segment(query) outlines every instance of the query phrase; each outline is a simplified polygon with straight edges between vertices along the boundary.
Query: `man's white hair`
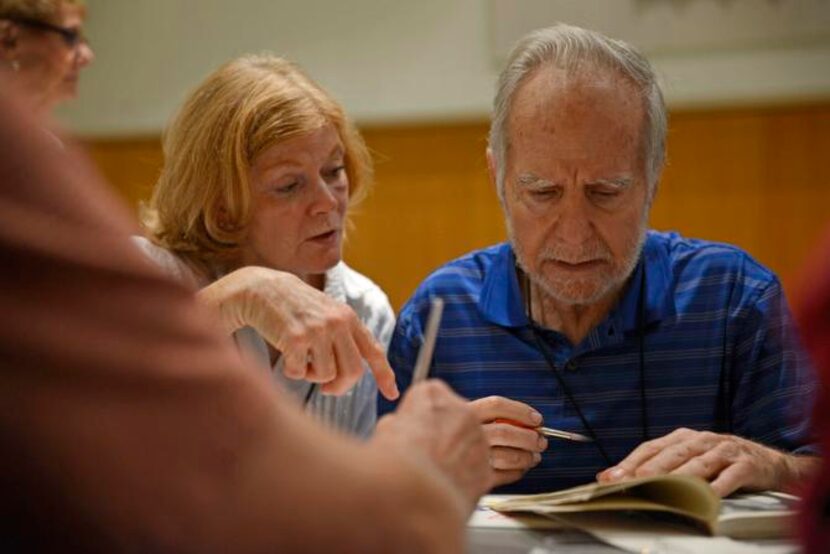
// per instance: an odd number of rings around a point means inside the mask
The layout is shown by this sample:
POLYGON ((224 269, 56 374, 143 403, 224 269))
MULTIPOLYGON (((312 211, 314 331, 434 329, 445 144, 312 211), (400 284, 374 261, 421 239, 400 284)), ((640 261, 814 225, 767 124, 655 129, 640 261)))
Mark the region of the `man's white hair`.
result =
POLYGON ((510 147, 507 127, 513 98, 520 85, 530 74, 543 65, 551 64, 568 72, 587 70, 609 72, 626 78, 638 88, 645 108, 644 143, 649 203, 653 196, 664 164, 667 127, 667 116, 664 100, 654 72, 648 60, 632 46, 622 41, 611 39, 597 32, 563 24, 558 24, 551 27, 533 31, 520 40, 510 54, 507 65, 499 77, 489 137, 489 146, 496 165, 496 185, 500 197, 504 202, 504 182, 507 155, 510 147))

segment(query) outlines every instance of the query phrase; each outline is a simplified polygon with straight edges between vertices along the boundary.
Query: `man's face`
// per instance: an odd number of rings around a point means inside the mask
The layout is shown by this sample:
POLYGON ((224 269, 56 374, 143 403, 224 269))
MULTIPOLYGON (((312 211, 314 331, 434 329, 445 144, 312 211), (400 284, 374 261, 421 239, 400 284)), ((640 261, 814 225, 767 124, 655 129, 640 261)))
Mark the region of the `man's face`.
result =
POLYGON ((589 305, 617 292, 631 273, 639 256, 646 230, 648 195, 642 144, 644 115, 643 105, 633 86, 623 79, 589 73, 569 75, 554 67, 546 66, 536 71, 521 85, 514 98, 507 128, 510 144, 506 159, 504 199, 508 230, 519 264, 535 283, 556 300, 569 304, 589 305))

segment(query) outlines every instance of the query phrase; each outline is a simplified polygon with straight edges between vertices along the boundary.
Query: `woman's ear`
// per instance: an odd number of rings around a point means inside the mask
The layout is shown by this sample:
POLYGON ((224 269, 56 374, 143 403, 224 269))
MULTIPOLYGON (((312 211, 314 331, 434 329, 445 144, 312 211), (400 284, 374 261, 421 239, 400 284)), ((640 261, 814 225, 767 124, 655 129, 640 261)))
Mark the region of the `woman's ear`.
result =
POLYGON ((224 205, 220 203, 216 210, 216 219, 217 227, 221 230, 227 232, 233 231, 234 227, 227 210, 224 205))
POLYGON ((8 61, 12 60, 16 57, 16 53, 18 38, 18 28, 13 22, 6 20, 0 20, 0 55, 3 59, 8 61))

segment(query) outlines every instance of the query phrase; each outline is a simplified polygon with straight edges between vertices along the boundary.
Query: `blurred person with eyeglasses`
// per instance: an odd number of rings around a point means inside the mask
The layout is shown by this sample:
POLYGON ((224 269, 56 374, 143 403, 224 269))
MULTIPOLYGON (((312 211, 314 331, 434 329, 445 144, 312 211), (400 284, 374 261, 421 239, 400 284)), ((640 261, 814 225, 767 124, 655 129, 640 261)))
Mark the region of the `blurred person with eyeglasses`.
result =
POLYGON ((94 54, 83 34, 82 27, 86 14, 86 9, 83 0, 0 0, 0 72, 7 74, 4 80, 17 86, 34 111, 43 114, 49 113, 59 104, 76 96, 80 71, 92 62, 94 54))

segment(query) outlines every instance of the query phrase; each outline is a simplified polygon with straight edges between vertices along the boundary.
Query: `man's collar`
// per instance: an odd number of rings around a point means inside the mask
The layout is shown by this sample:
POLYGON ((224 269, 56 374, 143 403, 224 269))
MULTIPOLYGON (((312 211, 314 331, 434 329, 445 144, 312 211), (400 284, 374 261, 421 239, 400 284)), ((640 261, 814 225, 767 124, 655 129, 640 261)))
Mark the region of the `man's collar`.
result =
POLYGON ((649 326, 675 314, 674 297, 671 290, 672 276, 669 258, 665 250, 650 230, 649 231, 638 263, 620 300, 611 312, 611 317, 618 317, 622 324, 624 331, 636 330, 638 325, 638 315, 640 300, 641 281, 645 272, 644 325, 649 326))
MULTIPOLYGON (((641 257, 619 301, 608 315, 620 323, 625 331, 637 329, 640 289, 640 282, 645 271, 646 284, 645 291, 645 325, 655 323, 674 314, 675 308, 671 288, 671 273, 668 256, 649 231, 646 238, 641 257)), ((479 304, 479 308, 485 320, 500 326, 516 328, 529 325, 529 320, 525 311, 516 270, 516 263, 514 251, 509 243, 504 243, 497 249, 495 258, 484 279, 479 304)))
POLYGON ((515 255, 510 243, 504 243, 497 248, 495 259, 485 275, 479 303, 479 309, 486 320, 503 327, 523 327, 529 325, 529 321, 525 311, 515 266, 516 267, 515 255))

